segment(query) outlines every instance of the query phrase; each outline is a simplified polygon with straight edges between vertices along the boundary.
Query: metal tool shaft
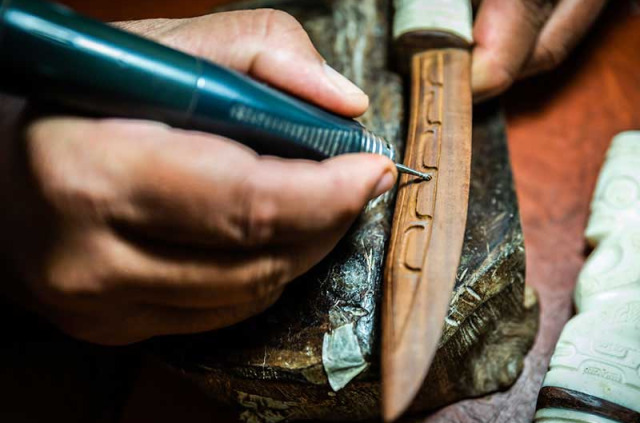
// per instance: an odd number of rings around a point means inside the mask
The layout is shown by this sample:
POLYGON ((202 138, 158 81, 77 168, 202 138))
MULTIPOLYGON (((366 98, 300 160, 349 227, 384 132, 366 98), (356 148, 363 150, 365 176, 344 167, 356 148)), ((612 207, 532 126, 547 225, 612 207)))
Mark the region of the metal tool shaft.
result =
POLYGON ((396 163, 396 167, 400 173, 410 174, 411 175, 416 176, 422 179, 422 180, 429 181, 432 179, 432 176, 429 174, 417 171, 404 165, 396 163))

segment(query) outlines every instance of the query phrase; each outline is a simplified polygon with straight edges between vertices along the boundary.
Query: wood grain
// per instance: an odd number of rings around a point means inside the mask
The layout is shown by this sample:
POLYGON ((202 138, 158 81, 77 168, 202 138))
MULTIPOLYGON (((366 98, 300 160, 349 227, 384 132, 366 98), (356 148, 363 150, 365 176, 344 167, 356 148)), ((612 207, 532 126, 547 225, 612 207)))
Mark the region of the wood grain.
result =
POLYGON ((400 180, 384 278, 385 290, 383 299, 382 386, 383 415, 386 420, 394 419, 405 410, 421 386, 431 363, 439 341, 459 263, 467 214, 471 155, 471 119, 470 56, 468 51, 460 49, 439 49, 414 55, 412 63, 412 94, 409 129, 404 164, 432 175, 432 181, 419 181, 405 174, 400 180))

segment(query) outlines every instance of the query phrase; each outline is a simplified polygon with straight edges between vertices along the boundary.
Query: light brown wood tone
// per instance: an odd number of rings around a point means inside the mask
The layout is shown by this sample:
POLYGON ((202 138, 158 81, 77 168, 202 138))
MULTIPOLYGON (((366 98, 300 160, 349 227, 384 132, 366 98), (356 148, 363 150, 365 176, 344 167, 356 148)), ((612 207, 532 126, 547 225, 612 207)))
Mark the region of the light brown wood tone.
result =
POLYGON ((384 277, 382 359, 382 398, 383 416, 386 421, 394 420, 407 408, 422 384, 426 375, 439 341, 459 263, 467 215, 471 153, 471 118, 470 53, 462 49, 439 49, 416 54, 412 60, 412 89, 411 112, 404 164, 418 170, 431 173, 434 178, 430 181, 417 181, 413 176, 401 175, 384 277))

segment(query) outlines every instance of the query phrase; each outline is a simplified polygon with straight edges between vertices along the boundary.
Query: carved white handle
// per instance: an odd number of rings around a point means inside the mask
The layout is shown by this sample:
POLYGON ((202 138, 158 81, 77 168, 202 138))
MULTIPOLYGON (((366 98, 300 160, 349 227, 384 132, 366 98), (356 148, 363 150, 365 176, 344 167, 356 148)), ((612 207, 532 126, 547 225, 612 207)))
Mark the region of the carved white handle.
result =
POLYGON ((428 31, 432 30, 448 32, 461 38, 471 44, 472 40, 472 9, 470 0, 394 0, 395 11, 393 29, 393 36, 395 40, 403 34, 416 31, 428 31))
POLYGON ((574 298, 578 314, 569 321, 562 332, 545 378, 539 399, 539 408, 535 417, 535 422, 595 422, 599 423, 623 421, 627 418, 638 418, 640 411, 640 131, 621 133, 614 138, 598 181, 591 207, 592 212, 586 231, 586 237, 595 249, 586 262, 579 276, 574 298), (556 397, 566 394, 576 396, 578 406, 556 397), (594 399, 605 400, 597 407, 587 404, 594 399), (584 404, 580 405, 580 399, 584 399, 584 404))

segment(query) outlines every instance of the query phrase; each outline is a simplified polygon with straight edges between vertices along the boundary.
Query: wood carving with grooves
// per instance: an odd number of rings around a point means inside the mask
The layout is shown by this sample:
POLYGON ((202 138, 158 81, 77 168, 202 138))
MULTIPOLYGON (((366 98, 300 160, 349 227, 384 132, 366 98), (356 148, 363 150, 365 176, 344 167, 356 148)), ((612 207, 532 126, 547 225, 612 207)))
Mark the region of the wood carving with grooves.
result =
POLYGON ((404 164, 432 175, 432 181, 419 181, 403 175, 400 180, 384 279, 386 288, 383 301, 383 395, 386 407, 396 408, 407 399, 406 392, 417 392, 425 376, 439 340, 455 280, 461 253, 467 213, 471 154, 471 102, 469 80, 470 64, 468 51, 460 49, 438 49, 414 55, 412 65, 412 88, 411 113, 404 164), (433 344, 426 358, 423 345, 433 344), (415 371, 422 372, 422 378, 414 378, 415 371))

